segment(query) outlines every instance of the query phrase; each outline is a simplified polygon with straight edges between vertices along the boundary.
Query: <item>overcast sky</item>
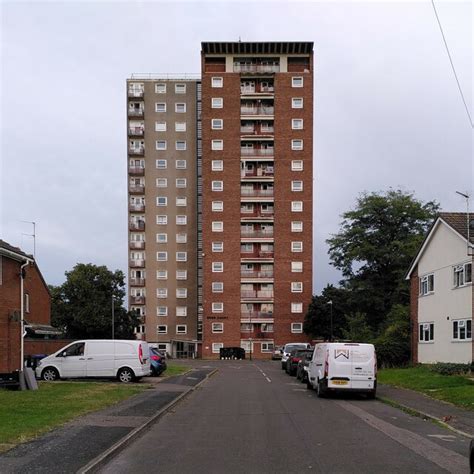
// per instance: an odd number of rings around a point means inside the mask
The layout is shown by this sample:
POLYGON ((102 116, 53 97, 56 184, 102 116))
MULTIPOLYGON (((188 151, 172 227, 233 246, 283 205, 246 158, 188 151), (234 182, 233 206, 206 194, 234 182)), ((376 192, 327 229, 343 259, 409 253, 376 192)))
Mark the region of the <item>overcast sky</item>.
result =
MULTIPOLYGON (((133 73, 200 73, 200 41, 271 41, 315 41, 314 240, 314 291, 318 294, 327 283, 337 283, 341 275, 329 265, 325 239, 338 231, 341 214, 352 207, 361 191, 382 191, 392 187, 414 192, 421 201, 436 199, 445 211, 465 211, 465 201, 454 191, 473 192, 473 152, 472 129, 462 102, 430 1, 366 2, 174 2, 1 2, 1 201, 0 238, 31 253, 33 249, 31 225, 20 221, 36 221, 36 257, 47 283, 62 284, 65 272, 79 262, 101 264, 127 272, 127 180, 125 80, 133 73)), ((472 2, 439 1, 435 3, 472 117, 472 2)))

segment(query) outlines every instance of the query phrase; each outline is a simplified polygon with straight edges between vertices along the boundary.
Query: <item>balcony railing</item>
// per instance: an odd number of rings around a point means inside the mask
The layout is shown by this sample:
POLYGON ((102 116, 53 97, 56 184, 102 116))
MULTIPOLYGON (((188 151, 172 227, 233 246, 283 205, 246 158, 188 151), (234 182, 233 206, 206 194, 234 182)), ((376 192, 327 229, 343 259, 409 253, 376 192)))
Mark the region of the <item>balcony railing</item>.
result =
POLYGON ((274 115, 274 107, 272 106, 264 106, 256 107, 242 106, 241 109, 241 115, 263 115, 261 116, 270 115, 274 115))
POLYGON ((244 270, 246 271, 241 271, 241 278, 273 278, 274 274, 273 271, 250 271, 244 270))
POLYGON ((134 277, 130 278, 129 282, 131 286, 145 286, 145 279, 143 278, 132 278, 134 277))
POLYGON ((274 258, 274 252, 270 251, 258 251, 254 252, 241 252, 241 258, 274 258))
POLYGON ((241 291, 241 299, 265 299, 263 300, 272 299, 274 296, 274 292, 269 290, 243 290, 245 291, 241 291))
POLYGON ((274 127, 252 127, 244 126, 246 127, 241 127, 240 131, 242 135, 249 136, 264 136, 269 135, 273 136, 274 132, 274 127))
POLYGON ((143 117, 144 115, 144 108, 131 108, 129 109, 128 110, 128 116, 131 117, 143 117))
POLYGON ((276 73, 280 72, 280 65, 255 64, 234 64, 233 69, 234 73, 276 73))
POLYGON ((268 93, 273 93, 274 91, 274 87, 272 86, 261 86, 258 84, 252 87, 250 86, 241 86, 241 94, 249 94, 268 93))
POLYGON ((145 249, 145 241, 130 241, 129 245, 130 249, 138 250, 142 250, 145 249))
POLYGON ((145 204, 129 204, 129 210, 133 212, 144 212, 145 210, 145 204))
POLYGON ((265 178, 274 177, 274 171, 273 167, 269 167, 265 168, 258 168, 251 170, 244 170, 240 173, 242 178, 249 177, 260 177, 265 178))
POLYGON ((245 188, 241 189, 241 196, 246 197, 273 197, 274 193, 274 189, 243 189, 245 188))
POLYGON ((251 311, 253 312, 241 312, 241 319, 248 319, 253 322, 254 320, 263 319, 268 319, 273 318, 273 312, 255 311, 251 311))
POLYGON ((145 170, 144 166, 129 166, 129 174, 132 175, 138 176, 142 176, 145 174, 145 170))
POLYGON ((146 300, 145 296, 130 296, 130 304, 145 304, 145 300, 146 300))
POLYGON ((132 193, 139 194, 143 194, 145 191, 145 185, 143 184, 139 185, 135 184, 131 184, 129 187, 129 192, 132 193))
POLYGON ((129 223, 129 229, 133 231, 134 231, 141 230, 139 231, 145 230, 145 222, 143 221, 133 221, 129 223))
POLYGON ((130 260, 130 262, 129 266, 132 268, 144 268, 145 266, 145 260, 130 260))
POLYGON ((241 211, 241 218, 250 218, 254 219, 256 218, 264 220, 267 219, 273 219, 274 217, 274 212, 267 212, 257 211, 249 212, 241 211))
POLYGON ((259 148, 241 147, 241 156, 273 156, 274 154, 274 149, 272 148, 259 148))
POLYGON ((139 146, 141 147, 129 147, 129 155, 144 155, 145 151, 145 147, 143 146, 139 146))
POLYGON ((269 238, 273 237, 274 233, 273 230, 243 230, 242 228, 241 233, 241 237, 245 238, 260 237, 265 238, 269 238))
POLYGON ((128 92, 128 97, 131 98, 142 98, 144 95, 144 90, 142 89, 129 89, 128 92))
POLYGON ((128 132, 129 134, 129 136, 143 136, 144 134, 144 127, 142 126, 138 127, 130 127, 128 132))

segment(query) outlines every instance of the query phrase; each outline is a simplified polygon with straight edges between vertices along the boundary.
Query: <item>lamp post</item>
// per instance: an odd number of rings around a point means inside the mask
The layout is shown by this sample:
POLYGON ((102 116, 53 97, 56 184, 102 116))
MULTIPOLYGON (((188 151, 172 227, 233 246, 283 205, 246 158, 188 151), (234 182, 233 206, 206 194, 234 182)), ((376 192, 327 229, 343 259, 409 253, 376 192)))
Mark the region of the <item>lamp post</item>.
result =
POLYGON ((252 318, 252 313, 253 309, 251 309, 250 312, 250 323, 251 327, 250 340, 250 346, 249 351, 250 361, 252 361, 252 335, 253 331, 252 318))
POLYGON ((326 303, 329 305, 330 305, 330 342, 334 341, 333 340, 333 304, 332 300, 331 300, 326 303))
POLYGON ((114 335, 115 331, 114 332, 115 320, 114 303, 114 298, 113 293, 111 298, 112 306, 112 340, 114 339, 114 335))

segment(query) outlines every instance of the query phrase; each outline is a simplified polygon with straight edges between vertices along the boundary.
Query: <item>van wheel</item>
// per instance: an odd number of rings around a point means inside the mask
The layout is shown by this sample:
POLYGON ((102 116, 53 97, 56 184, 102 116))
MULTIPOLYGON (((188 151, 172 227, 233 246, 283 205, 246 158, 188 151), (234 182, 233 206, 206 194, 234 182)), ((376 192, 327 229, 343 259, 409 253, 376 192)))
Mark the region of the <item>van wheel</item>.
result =
POLYGON ((118 375, 117 377, 120 382, 125 383, 129 383, 134 381, 135 379, 135 375, 133 371, 129 368, 122 368, 118 371, 118 375))
POLYGON ((376 392, 377 388, 376 387, 376 382, 374 385, 374 389, 371 391, 367 393, 367 398, 370 399, 376 399, 376 392))
POLYGON ((325 397, 326 393, 326 391, 324 387, 324 382, 320 380, 318 380, 317 387, 317 395, 320 399, 321 398, 325 397))
POLYGON ((48 367, 43 370, 41 375, 43 380, 48 381, 55 381, 59 379, 59 374, 57 370, 53 367, 48 367))
POLYGON ((313 390, 313 387, 309 379, 309 376, 306 382, 306 386, 308 390, 313 390))

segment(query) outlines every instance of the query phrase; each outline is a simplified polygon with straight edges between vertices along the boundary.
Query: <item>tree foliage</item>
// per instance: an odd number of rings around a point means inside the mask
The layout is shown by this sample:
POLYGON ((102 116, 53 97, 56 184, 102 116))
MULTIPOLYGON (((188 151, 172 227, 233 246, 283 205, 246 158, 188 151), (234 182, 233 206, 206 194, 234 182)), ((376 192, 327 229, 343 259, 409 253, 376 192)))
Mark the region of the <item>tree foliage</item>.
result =
POLYGON ((52 324, 64 330, 66 337, 73 339, 88 338, 112 338, 112 303, 114 318, 114 338, 129 339, 135 339, 133 329, 138 323, 138 318, 134 313, 126 310, 123 306, 125 292, 124 273, 118 270, 114 272, 108 270, 106 266, 98 266, 91 264, 78 264, 70 271, 65 273, 67 280, 59 287, 50 287, 52 298, 52 324))

